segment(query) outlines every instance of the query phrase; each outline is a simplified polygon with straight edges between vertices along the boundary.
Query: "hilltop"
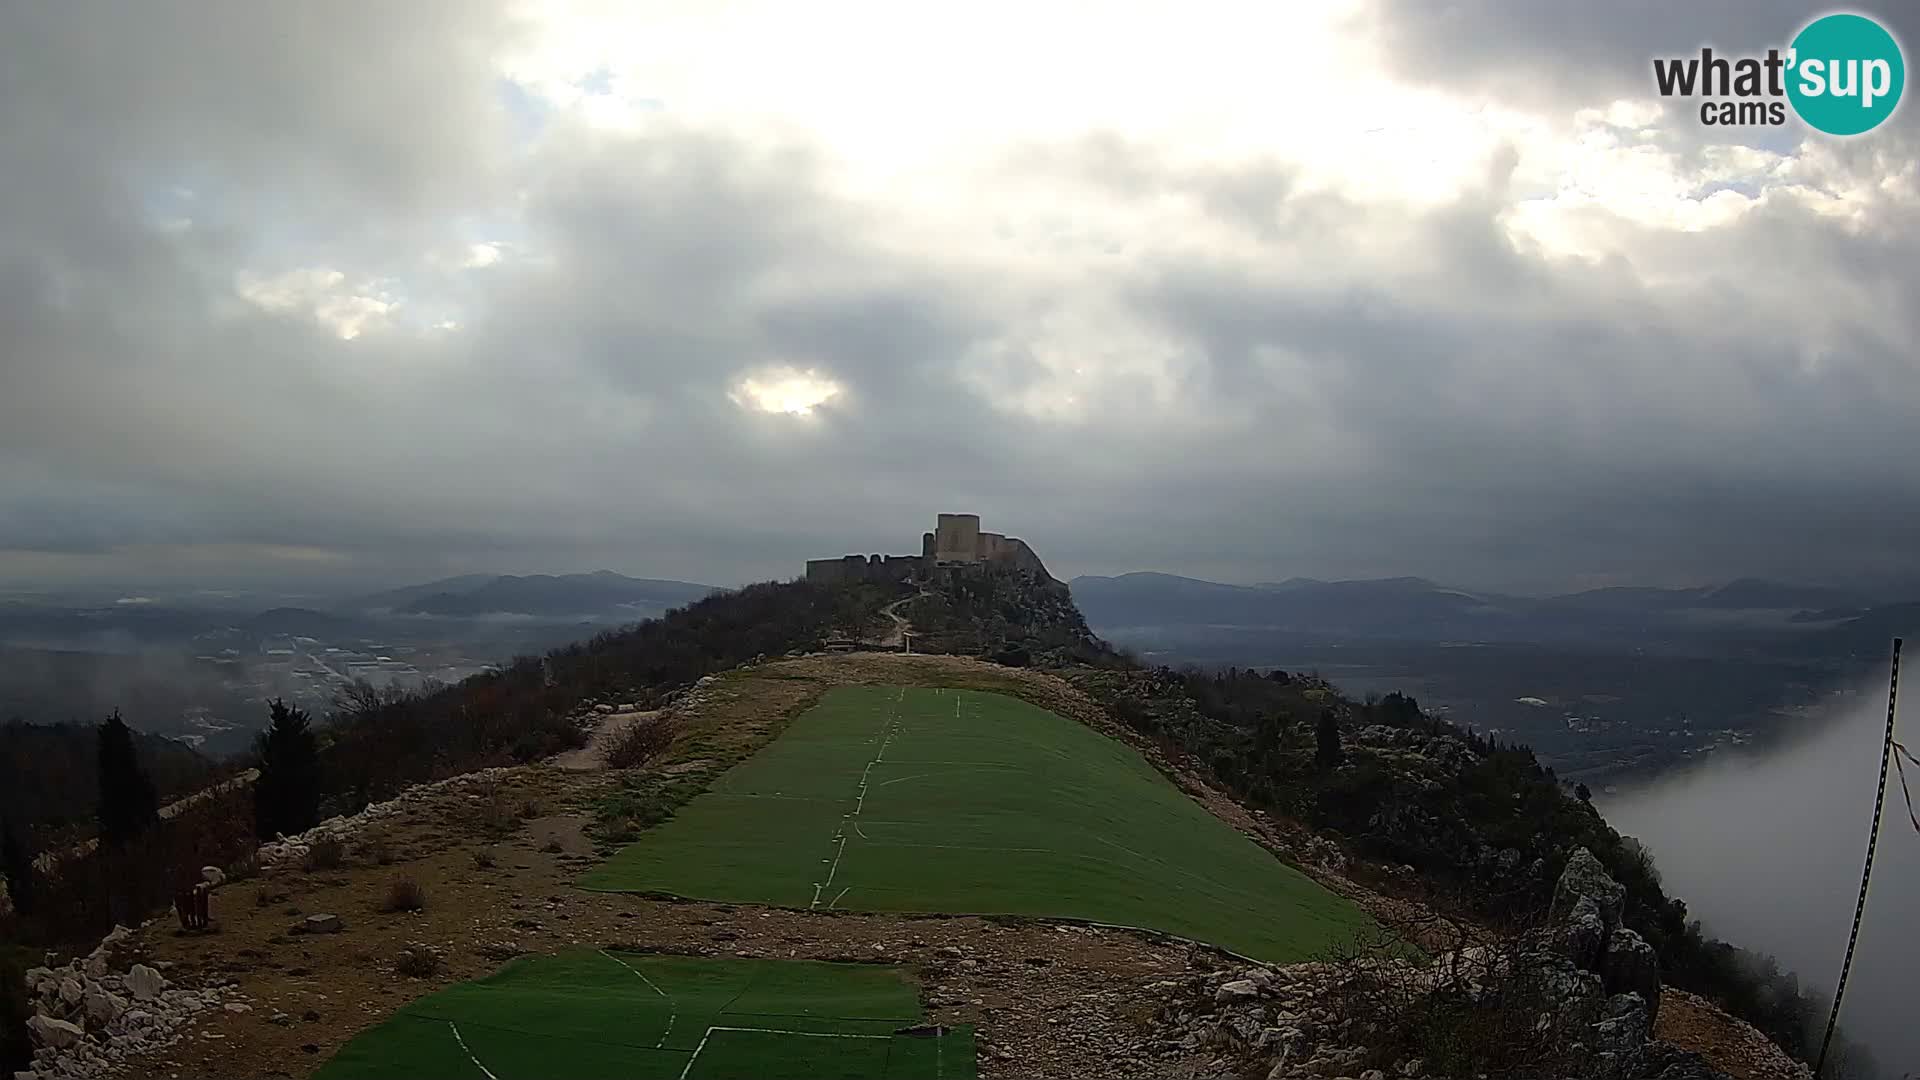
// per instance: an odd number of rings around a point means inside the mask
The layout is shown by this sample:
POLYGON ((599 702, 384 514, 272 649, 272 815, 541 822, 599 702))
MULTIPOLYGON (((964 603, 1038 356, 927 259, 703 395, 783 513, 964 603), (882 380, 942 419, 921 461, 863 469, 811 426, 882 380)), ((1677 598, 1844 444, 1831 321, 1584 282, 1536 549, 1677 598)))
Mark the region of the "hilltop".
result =
MULTIPOLYGON (((1209 946, 1067 924, 854 915, 726 903, 724 874, 686 889, 706 902, 574 890, 576 876, 637 839, 642 851, 732 767, 778 737, 833 686, 947 687, 1007 694, 1116 740, 1223 823, 1408 940, 1436 954, 1509 939, 1510 928, 1539 923, 1584 849, 1619 898, 1599 933, 1674 988, 1695 990, 1804 1055, 1804 1020, 1819 1007, 1787 981, 1753 977, 1748 957, 1702 936, 1641 853, 1521 747, 1496 744, 1428 715, 1408 697, 1352 702, 1319 679, 1281 672, 1185 672, 1145 666, 1094 637, 1065 586, 1017 567, 986 566, 925 581, 767 584, 701 598, 664 616, 426 694, 370 693, 332 716, 321 747, 332 831, 253 863, 251 837, 195 844, 191 858, 243 868, 268 863, 257 894, 222 892, 223 938, 170 940, 149 930, 145 946, 181 981, 227 980, 290 1017, 309 1007, 295 972, 332 971, 329 995, 379 1014, 452 980, 487 973, 510 955, 582 945, 764 956, 883 958, 918 972, 931 1023, 978 1031, 982 1075, 1083 1075, 1124 1062, 1124 1075, 1169 1075, 1214 1061, 1217 1068, 1249 1068, 1278 1049, 1258 1036, 1280 1007, 1319 1014, 1318 1000, 1352 985, 1343 968, 1256 968, 1252 997, 1266 1019, 1235 1035, 1246 1011, 1216 1012, 1243 992, 1212 973, 1241 963, 1209 946), (668 732, 669 747, 624 770, 575 774, 545 763, 599 730, 615 740, 623 730, 668 732), (912 622, 914 647, 985 657, 808 656, 830 639, 880 639, 894 607, 912 622), (346 913, 346 935, 288 940, 284 909, 346 913), (389 882, 401 872, 426 889, 425 910, 412 922, 380 911, 389 882), (416 944, 441 958, 396 984, 387 972, 416 944), (344 847, 331 869, 299 870, 330 842, 344 847), (1129 1012, 1158 1001, 1164 1008, 1150 1020, 1129 1012), (1046 1021, 1072 1015, 1070 1032, 1046 1021)), ((303 1043, 328 1052, 366 1025, 366 1013, 319 1006, 306 1023, 219 1013, 223 1060, 282 1060, 303 1043)), ((1666 1036, 1732 1024, 1703 1001, 1675 993, 1635 1022, 1666 1036)), ((1789 1075, 1737 1064, 1718 1042, 1693 1043, 1735 1076, 1789 1075)), ((1355 1046, 1328 1030, 1314 1059, 1328 1065, 1355 1046)), ((1633 1069, 1671 1060, 1632 1050, 1633 1069)))

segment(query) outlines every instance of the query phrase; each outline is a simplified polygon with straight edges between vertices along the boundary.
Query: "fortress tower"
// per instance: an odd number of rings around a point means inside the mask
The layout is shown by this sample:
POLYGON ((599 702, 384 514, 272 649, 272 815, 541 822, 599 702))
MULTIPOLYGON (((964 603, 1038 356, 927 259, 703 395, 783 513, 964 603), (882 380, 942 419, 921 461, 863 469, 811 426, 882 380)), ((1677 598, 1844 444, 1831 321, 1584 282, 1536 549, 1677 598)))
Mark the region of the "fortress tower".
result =
POLYGON ((1010 565, 1052 580, 1040 559, 1024 541, 995 533, 981 532, 979 515, 938 513, 935 531, 923 533, 920 555, 848 555, 841 558, 808 560, 807 579, 814 581, 899 581, 914 577, 926 580, 940 568, 960 569, 991 563, 1010 565))
POLYGON ((972 563, 981 559, 981 537, 978 514, 938 514, 935 533, 934 558, 936 563, 972 563))

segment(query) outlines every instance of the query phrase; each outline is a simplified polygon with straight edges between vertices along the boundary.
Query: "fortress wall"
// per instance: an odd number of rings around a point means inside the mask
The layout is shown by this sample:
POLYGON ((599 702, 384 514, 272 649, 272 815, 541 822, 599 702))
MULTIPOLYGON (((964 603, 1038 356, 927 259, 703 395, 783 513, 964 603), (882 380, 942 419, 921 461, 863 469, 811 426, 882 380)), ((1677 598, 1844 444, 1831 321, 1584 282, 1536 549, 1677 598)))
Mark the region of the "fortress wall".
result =
POLYGON ((918 575, 925 564, 923 559, 917 556, 897 555, 862 555, 852 554, 840 558, 808 560, 806 566, 806 579, 811 582, 833 584, 863 581, 882 581, 901 582, 918 575))
POLYGON ((806 564, 806 580, 819 583, 840 583, 856 579, 859 571, 855 569, 856 563, 864 568, 864 560, 857 556, 848 556, 844 558, 818 559, 808 560, 806 564))
POLYGON ((1002 538, 996 549, 994 556, 995 561, 1008 563, 1020 569, 1034 572, 1044 578, 1051 580, 1051 576, 1035 551, 1023 541, 1017 538, 1002 538))

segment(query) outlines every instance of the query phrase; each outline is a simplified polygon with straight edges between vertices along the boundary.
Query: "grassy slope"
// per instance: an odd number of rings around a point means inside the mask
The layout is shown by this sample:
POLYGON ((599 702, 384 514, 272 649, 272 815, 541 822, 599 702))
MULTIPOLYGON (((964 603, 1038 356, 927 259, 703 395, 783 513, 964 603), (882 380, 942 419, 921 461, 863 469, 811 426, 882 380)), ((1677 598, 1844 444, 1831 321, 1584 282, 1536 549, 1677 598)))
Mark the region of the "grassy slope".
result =
POLYGON ((915 987, 894 968, 795 961, 719 959, 580 951, 516 961, 497 974, 424 997, 350 1043, 316 1074, 316 1080, 378 1080, 420 1077, 481 1077, 476 1060, 502 1080, 620 1076, 646 1080, 687 1076, 690 1080, 781 1075, 874 1080, 924 1080, 973 1076, 972 1033, 960 1029, 938 1039, 893 1035, 921 1018, 915 987), (711 1031, 714 1027, 769 1030, 711 1031))
POLYGON ((1065 917, 1163 930, 1280 963, 1304 959, 1372 924, 1360 911, 1284 864, 1183 796, 1130 748, 1015 698, 973 691, 862 687, 833 689, 768 748, 730 771, 712 789, 582 880, 587 889, 661 892, 706 899, 797 907, 1065 917))

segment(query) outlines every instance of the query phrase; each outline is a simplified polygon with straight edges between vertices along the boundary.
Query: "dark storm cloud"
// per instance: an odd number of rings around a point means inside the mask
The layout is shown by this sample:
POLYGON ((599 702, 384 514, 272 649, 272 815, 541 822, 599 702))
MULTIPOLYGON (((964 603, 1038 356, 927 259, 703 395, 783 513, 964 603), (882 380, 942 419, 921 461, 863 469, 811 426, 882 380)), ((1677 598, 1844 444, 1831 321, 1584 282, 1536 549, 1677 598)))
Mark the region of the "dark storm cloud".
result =
MULTIPOLYGON (((264 551, 258 573, 398 577, 449 569, 614 569, 725 582, 790 572, 808 555, 912 548, 933 512, 964 507, 1031 541, 1061 570, 1175 569, 1241 579, 1415 572, 1479 583, 1552 585, 1589 574, 1684 580, 1756 572, 1827 578, 1894 572, 1920 536, 1920 492, 1904 472, 1920 401, 1911 387, 1915 204, 1885 195, 1851 225, 1781 197, 1732 225, 1695 232, 1647 228, 1591 210, 1629 254, 1593 261, 1548 257, 1509 238, 1518 152, 1494 153, 1479 184, 1426 211, 1357 202, 1272 161, 1196 164, 1114 135, 1012 149, 983 207, 1035 182, 1133 214, 1175 205, 1226 242, 1201 244, 1178 229, 1121 238, 1086 270, 1010 268, 900 240, 893 208, 836 193, 831 149, 799 137, 757 140, 660 119, 636 134, 594 131, 556 114, 526 135, 483 57, 518 31, 474 4, 387 6, 325 19, 275 7, 144 9, 116 21, 88 4, 9 13, 0 41, 0 136, 11 182, 0 190, 0 553, 98 554, 98 568, 149 571, 175 549, 264 551), (730 396, 743 376, 774 367, 818 370, 844 392, 805 419, 746 411, 730 396), (400 303, 351 342, 321 324, 315 304, 400 303), (475 240, 501 240, 506 257, 480 270, 445 265, 475 240), (428 312, 444 299, 461 326, 433 333, 428 312), (1027 407, 1073 388, 1074 412, 1027 407), (250 281, 269 309, 236 295, 250 281), (341 282, 298 277, 331 266, 341 282)), ((1913 160, 1887 142, 1842 159, 1848 178, 1912 176, 1913 160)), ((1516 39, 1516 56, 1548 55, 1545 37, 1516 39)), ((240 572, 219 558, 184 572, 240 572)))
MULTIPOLYGON (((1694 234, 1700 277, 1684 286, 1649 287, 1614 269, 1550 266, 1518 255, 1474 208, 1401 223, 1400 266, 1357 267, 1310 290, 1281 290, 1231 269, 1202 265, 1172 266, 1140 292, 1140 303, 1206 346, 1223 399, 1268 397, 1252 356, 1264 347, 1306 356, 1317 409, 1350 420, 1307 487, 1282 486, 1268 504, 1275 519, 1299 518, 1325 529, 1323 556, 1342 548, 1386 565, 1412 541, 1465 574, 1487 546, 1520 539, 1527 551, 1507 569, 1532 577, 1569 564, 1644 577, 1710 577, 1729 564, 1790 576, 1817 565, 1826 573, 1895 573, 1920 536, 1920 488, 1895 447, 1911 446, 1911 316, 1881 327, 1842 327, 1835 372, 1815 375, 1803 368, 1801 312, 1768 312, 1724 295, 1736 280, 1766 273, 1734 252, 1764 250, 1805 224, 1794 220, 1737 226, 1738 238, 1694 234)), ((1806 243, 1786 268, 1810 291, 1878 290, 1909 276, 1857 251, 1809 264, 1806 243)), ((1268 418, 1276 430, 1299 419, 1282 408, 1268 418)), ((1907 258, 1920 253, 1905 230, 1907 258)))

